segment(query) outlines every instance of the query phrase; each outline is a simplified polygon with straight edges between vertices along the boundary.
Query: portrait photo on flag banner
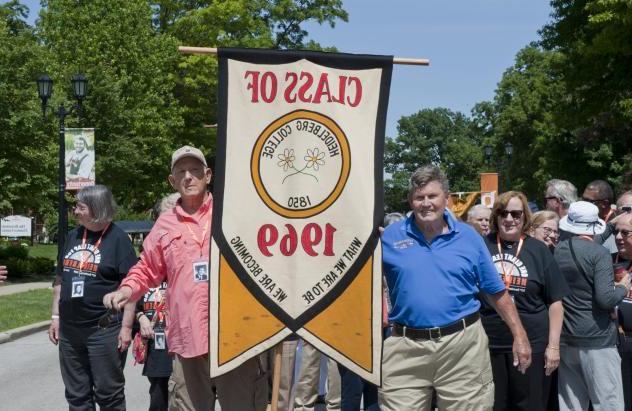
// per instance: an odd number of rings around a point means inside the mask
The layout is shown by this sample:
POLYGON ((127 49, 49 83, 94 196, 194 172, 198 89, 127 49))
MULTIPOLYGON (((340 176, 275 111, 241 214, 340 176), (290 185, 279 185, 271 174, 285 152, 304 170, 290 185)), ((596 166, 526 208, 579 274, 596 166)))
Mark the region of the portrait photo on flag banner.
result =
POLYGON ((223 374, 276 345, 294 333, 334 360, 369 381, 380 385, 382 332, 382 267, 379 228, 383 217, 383 153, 385 124, 393 60, 392 56, 359 55, 302 51, 282 51, 243 49, 219 49, 219 105, 209 287, 210 369, 212 377, 223 374))
POLYGON ((65 164, 66 190, 79 190, 82 188, 95 185, 95 130, 92 128, 65 128, 65 164))

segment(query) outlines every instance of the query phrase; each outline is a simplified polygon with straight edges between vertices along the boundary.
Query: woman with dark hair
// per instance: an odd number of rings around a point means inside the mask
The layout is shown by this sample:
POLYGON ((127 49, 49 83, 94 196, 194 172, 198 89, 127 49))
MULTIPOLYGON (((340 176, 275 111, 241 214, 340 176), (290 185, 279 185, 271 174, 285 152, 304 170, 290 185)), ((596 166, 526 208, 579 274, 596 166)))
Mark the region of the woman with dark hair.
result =
POLYGON ((531 214, 526 197, 521 192, 510 191, 500 195, 493 207, 491 218, 491 233, 486 236, 486 242, 494 263, 516 306, 522 323, 528 335, 532 350, 532 364, 523 375, 515 368, 512 350, 512 335, 500 316, 488 304, 484 304, 481 313, 483 325, 488 335, 495 389, 494 410, 546 410, 551 375, 559 363, 559 341, 563 318, 562 298, 570 292, 551 253, 545 244, 527 235, 530 224, 531 214))
POLYGON ((77 203, 73 211, 80 225, 68 234, 63 252, 63 264, 57 267, 52 306, 52 321, 48 332, 50 341, 58 345, 61 373, 70 410, 93 410, 96 402, 102 410, 125 410, 124 379, 123 370, 127 349, 131 341, 131 332, 134 316, 134 303, 126 304, 123 315, 110 312, 104 307, 102 300, 105 294, 116 290, 128 271, 138 261, 134 249, 126 233, 112 223, 116 210, 116 204, 109 189, 101 184, 82 189, 77 194, 77 203))

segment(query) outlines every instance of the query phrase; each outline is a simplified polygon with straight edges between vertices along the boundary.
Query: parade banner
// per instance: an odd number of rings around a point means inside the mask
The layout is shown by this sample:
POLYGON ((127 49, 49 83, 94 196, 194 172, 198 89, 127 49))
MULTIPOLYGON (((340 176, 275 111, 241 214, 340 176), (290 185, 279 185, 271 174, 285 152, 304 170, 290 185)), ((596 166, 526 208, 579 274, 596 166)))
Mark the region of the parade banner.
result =
POLYGON ((383 152, 385 123, 393 57, 294 51, 219 49, 219 115, 211 248, 210 307, 210 369, 212 377, 228 372, 247 360, 274 346, 294 332, 325 354, 369 381, 380 385, 382 329, 382 287, 381 250, 378 228, 383 217, 383 152))
POLYGON ((66 190, 79 190, 84 187, 95 185, 95 136, 93 128, 65 128, 65 144, 66 190))

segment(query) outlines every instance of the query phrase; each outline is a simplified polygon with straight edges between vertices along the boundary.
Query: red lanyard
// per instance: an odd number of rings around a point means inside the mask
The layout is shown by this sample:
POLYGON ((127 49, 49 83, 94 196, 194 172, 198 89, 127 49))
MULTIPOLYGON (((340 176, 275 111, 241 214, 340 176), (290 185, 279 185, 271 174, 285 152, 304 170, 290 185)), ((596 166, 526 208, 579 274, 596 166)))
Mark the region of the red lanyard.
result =
MULTIPOLYGON (((508 290, 510 286, 512 281, 512 275, 515 265, 511 265, 511 269, 508 274, 505 271, 505 267, 504 258, 501 261, 501 268, 503 273, 504 279, 507 288, 508 290)), ((525 236, 521 234, 516 253, 513 255, 517 258, 521 251, 525 236)), ((502 257, 503 255, 500 238, 499 234, 497 234, 497 246, 499 255, 502 257)))
MULTIPOLYGON (((86 250, 87 234, 88 229, 84 227, 82 242, 82 256, 80 262, 79 268, 79 272, 82 273, 84 264, 86 263, 89 256, 86 250)), ((110 223, 108 223, 101 233, 101 235, 97 241, 94 246, 94 252, 97 251, 101 243, 103 237, 105 233, 109 227, 110 223)))
POLYGON ((185 225, 190 233, 192 238, 196 244, 198 244, 200 248, 200 258, 203 254, 203 249, 206 237, 207 232, 210 226, 211 219, 210 215, 207 220, 207 222, 202 232, 202 237, 201 241, 198 239, 197 234, 193 231, 188 222, 184 221, 185 225))

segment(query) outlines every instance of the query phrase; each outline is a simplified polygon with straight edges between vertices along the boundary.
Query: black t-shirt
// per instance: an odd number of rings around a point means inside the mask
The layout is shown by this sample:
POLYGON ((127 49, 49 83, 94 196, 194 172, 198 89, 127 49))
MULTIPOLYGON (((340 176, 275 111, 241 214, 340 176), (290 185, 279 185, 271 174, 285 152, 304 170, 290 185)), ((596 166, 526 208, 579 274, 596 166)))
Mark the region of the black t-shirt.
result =
MULTIPOLYGON (((168 353, 168 347, 165 339, 165 348, 158 350, 154 349, 154 340, 148 340, 148 347, 147 358, 143 370, 143 375, 150 377, 169 377, 172 372, 172 358, 168 353)), ((138 310, 143 312, 151 322, 156 312, 156 303, 161 301, 165 304, 167 295, 167 282, 162 282, 159 288, 151 288, 138 303, 138 310), (157 291, 161 294, 159 298, 157 291)), ((154 328, 154 332, 164 333, 166 324, 167 314, 163 309, 167 306, 163 305, 160 311, 160 318, 155 321, 154 328)))
POLYGON ((96 326, 100 318, 107 313, 102 301, 104 295, 117 289, 129 270, 137 261, 135 251, 126 233, 114 224, 110 224, 105 233, 101 231, 95 232, 88 230, 81 226, 71 231, 65 243, 63 269, 59 266, 56 273, 62 277, 59 310, 62 324, 67 324, 82 327, 89 327, 96 326), (95 250, 95 246, 103 234, 102 241, 95 250), (83 245, 83 235, 86 231, 86 241, 83 245))
MULTIPOLYGON (((484 239, 492 256, 492 260, 503 280, 503 261, 506 274, 512 278, 509 291, 530 341, 532 352, 537 353, 543 353, 548 343, 549 323, 547 306, 552 303, 560 300, 570 292, 565 279, 562 275, 554 258, 546 245, 542 242, 529 236, 525 237, 520 254, 515 258, 519 242, 513 243, 501 241, 502 256, 498 250, 496 233, 491 233, 484 239)), ((509 329, 503 320, 485 300, 481 298, 482 302, 481 312, 482 322, 488 336, 490 350, 497 352, 512 352, 513 337, 509 329)))
MULTIPOLYGON (((632 332, 632 291, 631 289, 621 303, 617 306, 619 324, 623 327, 624 331, 628 332, 632 332)), ((625 270, 630 276, 629 272, 632 271, 632 261, 628 260, 623 260, 619 262, 614 264, 614 268, 615 274, 619 270, 625 270)))

